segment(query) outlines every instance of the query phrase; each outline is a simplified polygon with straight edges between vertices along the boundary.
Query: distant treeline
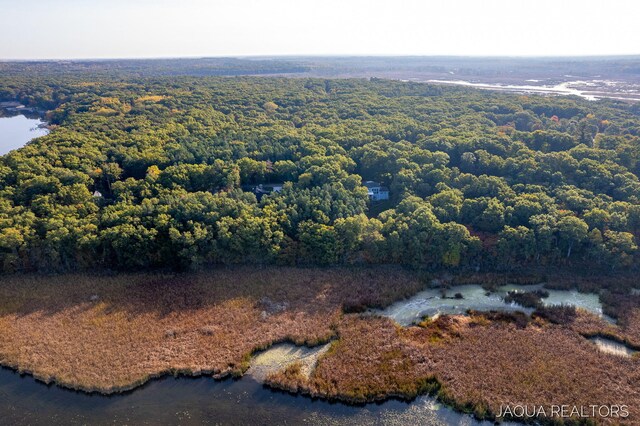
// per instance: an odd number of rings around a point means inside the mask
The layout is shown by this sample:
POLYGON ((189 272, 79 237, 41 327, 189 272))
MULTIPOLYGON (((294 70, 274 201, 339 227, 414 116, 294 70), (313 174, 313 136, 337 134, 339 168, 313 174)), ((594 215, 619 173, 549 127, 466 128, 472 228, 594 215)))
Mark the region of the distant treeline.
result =
POLYGON ((17 77, 25 75, 37 75, 45 77, 62 76, 69 78, 86 78, 90 76, 121 78, 179 76, 227 76, 288 74, 293 76, 334 78, 339 77, 371 77, 419 79, 429 78, 482 79, 489 82, 496 78, 505 83, 514 79, 521 82, 531 78, 540 80, 563 81, 568 78, 603 79, 620 79, 628 83, 640 83, 640 56, 598 57, 540 58, 418 56, 411 57, 375 56, 340 57, 319 56, 276 56, 272 57, 244 57, 137 59, 26 61, 16 62, 0 62, 0 74, 4 77, 17 77))
POLYGON ((89 75, 118 78, 124 77, 199 76, 224 76, 301 73, 310 70, 310 66, 296 61, 276 59, 205 58, 168 59, 130 60, 124 59, 102 60, 68 60, 44 61, 0 62, 0 76, 18 76, 26 74, 48 76, 54 76, 85 77, 89 75))
POLYGON ((0 269, 6 271, 165 267, 185 269, 214 264, 338 264, 395 263, 428 268, 508 269, 530 265, 591 265, 619 269, 638 265, 637 243, 640 227, 640 108, 617 101, 590 102, 572 98, 509 95, 468 89, 379 80, 282 79, 250 77, 120 77, 86 77, 64 71, 64 66, 44 63, 22 75, 9 75, 0 79, 0 101, 15 100, 47 110, 52 133, 0 158, 0 269), (363 181, 374 180, 390 188, 390 201, 370 202, 363 181), (257 198, 253 186, 277 182, 284 183, 283 190, 257 198))

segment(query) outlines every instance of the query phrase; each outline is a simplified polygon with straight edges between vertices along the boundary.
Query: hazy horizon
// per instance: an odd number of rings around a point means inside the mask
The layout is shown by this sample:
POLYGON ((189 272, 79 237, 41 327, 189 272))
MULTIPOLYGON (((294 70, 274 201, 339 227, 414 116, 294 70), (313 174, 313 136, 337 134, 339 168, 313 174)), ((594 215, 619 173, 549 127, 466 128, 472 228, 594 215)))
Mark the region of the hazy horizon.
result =
POLYGON ((297 59, 316 58, 320 59, 325 58, 425 58, 496 59, 530 59, 534 60, 557 59, 573 59, 577 60, 584 59, 631 59, 640 58, 640 54, 613 54, 591 55, 498 55, 443 55, 377 54, 285 54, 265 55, 261 54, 249 55, 222 55, 166 56, 106 57, 76 57, 54 58, 26 58, 22 59, 10 58, 0 58, 0 62, 49 62, 72 61, 96 61, 149 60, 177 60, 184 59, 188 60, 207 59, 267 59, 278 58, 297 59))
POLYGON ((392 56, 559 57, 640 56, 640 32, 635 21, 640 14, 640 5, 630 0, 607 2, 599 0, 558 2, 550 0, 513 2, 509 0, 491 0, 480 2, 471 0, 427 1, 408 0, 399 5, 386 0, 368 1, 311 0, 306 2, 283 0, 267 2, 256 0, 237 0, 232 3, 201 0, 110 0, 35 0, 19 3, 8 0, 0 0, 4 15, 0 27, 0 60, 123 59, 302 56, 392 56))

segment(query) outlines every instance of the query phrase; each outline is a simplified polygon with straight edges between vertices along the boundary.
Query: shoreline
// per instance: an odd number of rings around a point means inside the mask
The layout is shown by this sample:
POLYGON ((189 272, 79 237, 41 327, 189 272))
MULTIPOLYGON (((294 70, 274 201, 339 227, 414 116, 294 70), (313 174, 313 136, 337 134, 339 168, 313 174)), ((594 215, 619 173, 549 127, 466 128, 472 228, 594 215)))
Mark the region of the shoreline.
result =
MULTIPOLYGON (((393 401, 397 401, 409 405, 422 396, 441 404, 444 409, 462 415, 468 415, 476 421, 490 421, 486 419, 479 419, 463 407, 452 404, 442 399, 436 394, 430 392, 420 393, 412 396, 401 394, 390 394, 384 397, 363 401, 344 398, 335 398, 312 394, 308 392, 288 389, 284 387, 259 381, 252 377, 243 375, 239 377, 228 374, 222 377, 208 377, 206 373, 193 375, 182 372, 162 374, 150 378, 144 382, 131 387, 110 393, 105 393, 98 391, 89 391, 66 386, 55 381, 47 382, 41 380, 32 374, 25 371, 21 372, 9 366, 0 365, 0 370, 4 370, 22 377, 28 377, 39 385, 50 387, 54 386, 63 391, 90 397, 95 396, 107 398, 114 398, 125 397, 141 390, 155 381, 160 381, 168 378, 202 380, 207 379, 217 383, 243 381, 250 381, 254 382, 267 392, 285 395, 293 398, 298 397, 313 401, 320 401, 331 405, 338 404, 346 407, 359 408, 370 406, 380 406, 393 401)), ((501 423, 513 421, 514 420, 502 420, 501 423)), ((439 388, 440 384, 436 381, 435 385, 439 388)))
MULTIPOLYGON (((340 404, 351 407, 364 407, 370 405, 380 405, 393 400, 409 404, 422 396, 428 397, 442 404, 448 409, 458 413, 470 415, 476 420, 495 420, 495 417, 478 418, 463 406, 447 400, 439 395, 442 385, 436 378, 427 379, 427 383, 432 388, 414 394, 390 393, 383 396, 365 399, 356 399, 344 396, 330 396, 314 393, 300 389, 294 389, 268 380, 260 381, 245 372, 238 376, 231 372, 217 375, 214 371, 207 371, 193 372, 185 370, 172 370, 152 375, 139 382, 134 383, 128 386, 107 390, 103 389, 79 387, 62 382, 54 378, 50 380, 40 377, 32 371, 21 370, 17 367, 5 364, 0 362, 0 368, 23 377, 27 376, 36 382, 44 386, 54 386, 62 390, 88 396, 113 397, 126 396, 142 389, 152 382, 166 378, 210 379, 216 382, 247 380, 252 380, 271 392, 276 392, 309 399, 313 401, 322 401, 332 404, 340 404)), ((272 346, 288 342, 276 342, 272 346)), ((298 347, 310 347, 305 345, 294 345, 298 347)), ((257 352, 265 351, 270 348, 266 348, 257 352)))

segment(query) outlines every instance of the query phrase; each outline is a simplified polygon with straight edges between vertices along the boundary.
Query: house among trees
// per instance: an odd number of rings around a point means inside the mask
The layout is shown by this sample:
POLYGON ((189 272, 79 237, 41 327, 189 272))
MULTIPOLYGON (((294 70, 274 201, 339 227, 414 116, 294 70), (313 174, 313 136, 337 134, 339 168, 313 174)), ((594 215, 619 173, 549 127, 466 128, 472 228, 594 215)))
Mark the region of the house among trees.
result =
POLYGON ((282 191, 284 183, 266 183, 257 185, 254 189, 254 193, 256 194, 258 201, 265 195, 269 194, 273 192, 277 192, 278 193, 282 191))
POLYGON ((24 105, 18 102, 14 102, 11 101, 7 102, 0 102, 0 107, 5 109, 10 112, 16 112, 33 111, 33 108, 28 108, 24 105))
POLYGON ((372 201, 389 200, 389 189, 386 187, 380 185, 380 183, 372 181, 366 181, 364 185, 367 186, 369 199, 372 201))

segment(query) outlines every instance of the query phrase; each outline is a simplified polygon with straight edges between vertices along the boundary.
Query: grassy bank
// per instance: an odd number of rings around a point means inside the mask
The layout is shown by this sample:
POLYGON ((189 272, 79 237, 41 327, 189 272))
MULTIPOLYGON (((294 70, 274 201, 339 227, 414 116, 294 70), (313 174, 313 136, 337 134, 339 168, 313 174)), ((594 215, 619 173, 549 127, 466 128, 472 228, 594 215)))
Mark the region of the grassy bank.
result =
MULTIPOLYGON (((422 393, 435 393, 440 400, 460 410, 474 414, 478 418, 494 419, 502 405, 531 404, 548 406, 562 404, 581 406, 627 404, 632 415, 623 424, 638 424, 640 397, 636 385, 640 375, 637 358, 623 358, 600 353, 581 333, 584 323, 597 324, 599 320, 581 311, 575 323, 567 326, 554 325, 539 319, 522 326, 505 315, 498 318, 494 315, 446 316, 420 327, 400 328, 388 319, 345 318, 338 330, 340 338, 319 362, 313 375, 308 379, 285 370, 269 377, 267 382, 278 388, 301 392, 314 396, 357 403, 385 399, 392 396, 410 399, 422 393)), ((621 419, 599 418, 595 422, 618 424, 621 419)))
POLYGON ((33 373, 39 379, 78 389, 109 393, 131 388, 155 376, 176 371, 190 374, 211 373, 219 376, 242 373, 246 369, 248 354, 281 341, 290 341, 300 344, 317 344, 333 336, 344 306, 382 306, 417 291, 422 284, 415 276, 397 268, 377 268, 373 270, 267 268, 263 269, 229 269, 187 275, 125 274, 114 276, 73 275, 4 277, 0 286, 0 364, 33 373))

